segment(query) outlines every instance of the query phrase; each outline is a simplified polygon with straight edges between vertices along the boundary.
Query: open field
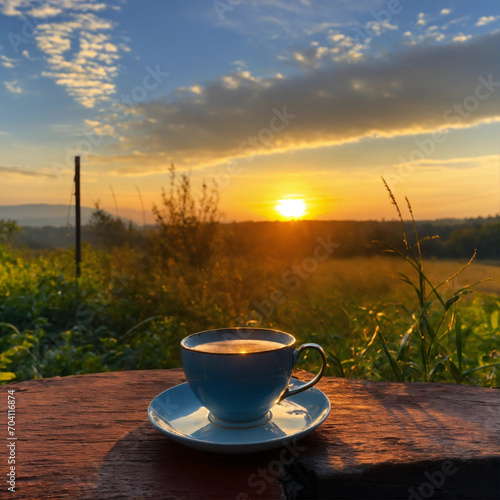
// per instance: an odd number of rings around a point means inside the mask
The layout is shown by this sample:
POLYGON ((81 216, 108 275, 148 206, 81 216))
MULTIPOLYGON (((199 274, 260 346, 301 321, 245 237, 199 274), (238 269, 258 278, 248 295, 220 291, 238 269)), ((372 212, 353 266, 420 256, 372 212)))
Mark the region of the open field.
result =
MULTIPOLYGON (((499 299, 500 267, 475 263, 440 289, 443 296, 442 304, 431 294, 424 308, 420 306, 414 290, 398 276, 409 266, 396 257, 370 257, 338 258, 333 255, 323 261, 292 259, 250 260, 235 256, 216 256, 201 267, 170 260, 163 266, 126 247, 104 252, 88 246, 84 249, 85 261, 81 278, 74 280, 73 251, 57 250, 35 257, 0 246, 0 353, 0 368, 3 380, 34 378, 113 370, 157 368, 180 366, 178 341, 186 335, 200 330, 230 326, 272 327, 293 333, 300 343, 311 341, 321 344, 328 353, 330 375, 387 380, 429 380, 498 385, 498 354, 500 350, 499 299), (473 294, 452 299, 454 291, 485 278, 493 278, 492 282, 481 283, 473 294)), ((467 261, 431 261, 423 263, 430 280, 436 283, 449 277, 467 261)), ((300 367, 314 370, 314 359, 304 359, 300 367)))
MULTIPOLYGON (((340 288, 348 295, 375 299, 378 295, 381 299, 386 296, 390 299, 396 294, 400 296, 411 295, 411 290, 400 280, 400 273, 409 273, 408 266, 401 259, 389 257, 358 257, 351 259, 337 259, 333 257, 326 262, 322 264, 320 270, 311 277, 315 284, 317 293, 327 293, 328 289, 335 288, 340 288)), ((490 265, 474 261, 468 268, 443 286, 445 293, 479 281, 485 279, 492 279, 478 285, 475 290, 482 293, 500 295, 500 265, 490 265)), ((424 269, 432 282, 439 283, 451 276, 466 263, 466 259, 460 260, 424 260, 424 269)))

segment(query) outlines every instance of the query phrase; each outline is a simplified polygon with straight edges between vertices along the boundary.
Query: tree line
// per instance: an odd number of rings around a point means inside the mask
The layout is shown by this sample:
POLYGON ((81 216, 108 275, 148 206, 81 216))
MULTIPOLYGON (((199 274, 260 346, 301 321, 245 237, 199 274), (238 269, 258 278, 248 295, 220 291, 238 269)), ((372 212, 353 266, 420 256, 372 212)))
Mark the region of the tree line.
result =
MULTIPOLYGON (((336 257, 368 256, 379 255, 387 249, 387 244, 402 250, 401 221, 334 221, 280 221, 222 223, 219 217, 217 188, 206 183, 195 193, 192 187, 189 174, 183 173, 178 176, 173 165, 170 169, 170 182, 167 190, 162 190, 160 204, 153 207, 156 224, 143 227, 114 216, 101 209, 97 202, 89 224, 82 228, 82 240, 95 247, 109 251, 114 248, 127 247, 165 266, 170 262, 185 263, 193 267, 203 267, 215 255, 253 259, 297 259, 307 257, 314 250, 318 238, 329 238, 335 243, 336 257)), ((486 218, 416 221, 417 228, 425 257, 444 258, 470 258, 475 251, 479 260, 500 261, 500 215, 486 218)), ((14 221, 0 221, 0 240, 9 240, 11 245, 37 251, 72 247, 74 240, 74 227, 28 227, 18 228, 14 221)))
MULTIPOLYGON (((156 247, 156 251, 162 251, 165 259, 175 254, 184 255, 192 264, 203 263, 215 250, 214 244, 217 237, 219 251, 255 258, 264 255, 268 257, 290 257, 303 258, 314 249, 316 238, 330 236, 336 243, 336 255, 340 257, 380 255, 386 249, 385 242, 397 247, 401 247, 401 227, 398 221, 335 221, 243 222, 202 224, 203 231, 210 234, 192 234, 185 228, 178 240, 173 233, 177 230, 170 224, 141 227, 96 208, 91 223, 82 227, 82 239, 92 245, 105 250, 127 246, 145 251, 150 247, 156 247), (163 245, 162 240, 170 240, 170 245, 163 245), (191 242, 189 238, 197 238, 197 242, 191 242)), ((421 237, 440 236, 423 242, 422 246, 426 256, 442 259, 451 258, 468 258, 476 251, 479 260, 500 260, 500 221, 498 217, 450 221, 416 222, 421 237)), ((0 234, 4 240, 8 238, 14 247, 23 247, 38 251, 59 248, 68 248, 74 245, 75 232, 73 227, 22 227, 14 230, 10 220, 9 230, 0 234)))

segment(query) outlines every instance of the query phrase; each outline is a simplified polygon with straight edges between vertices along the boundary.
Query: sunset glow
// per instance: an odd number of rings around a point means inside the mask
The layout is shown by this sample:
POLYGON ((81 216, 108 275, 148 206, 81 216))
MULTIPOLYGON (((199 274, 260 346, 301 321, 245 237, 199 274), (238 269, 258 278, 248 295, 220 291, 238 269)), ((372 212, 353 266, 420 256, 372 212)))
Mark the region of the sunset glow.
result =
POLYGON ((305 203, 303 199, 284 199, 282 200, 278 200, 278 204, 276 205, 276 209, 280 214, 283 217, 287 219, 297 219, 301 218, 305 215, 306 211, 306 207, 305 203))
POLYGON ((0 46, 1 98, 0 145, 2 149, 0 205, 41 204, 68 205, 74 177, 74 155, 82 156, 82 206, 93 207, 98 199, 102 208, 142 224, 155 222, 150 207, 161 202, 162 187, 168 188, 170 164, 180 172, 189 172, 193 188, 200 190, 204 182, 217 184, 223 221, 234 221, 307 218, 327 220, 333 218, 367 220, 393 217, 393 210, 380 177, 384 177, 397 194, 411 198, 418 219, 455 218, 493 215, 498 212, 498 126, 500 122, 499 75, 496 71, 500 38, 500 5, 495 2, 396 2, 392 13, 386 1, 334 2, 319 0, 287 2, 167 2, 116 0, 96 3, 92 0, 42 2, 29 0, 0 1, 0 23, 8 36, 0 46))

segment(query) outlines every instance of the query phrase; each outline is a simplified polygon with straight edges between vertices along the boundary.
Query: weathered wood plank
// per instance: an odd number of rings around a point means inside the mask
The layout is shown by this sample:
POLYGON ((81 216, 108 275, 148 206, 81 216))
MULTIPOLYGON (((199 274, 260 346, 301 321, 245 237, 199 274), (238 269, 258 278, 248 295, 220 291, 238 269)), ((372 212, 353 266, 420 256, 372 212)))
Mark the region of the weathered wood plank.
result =
MULTIPOLYGON (((16 389, 18 442, 17 451, 19 475, 17 479, 16 498, 158 498, 173 499, 210 498, 211 491, 214 498, 234 498, 248 489, 248 477, 269 461, 270 455, 234 458, 197 452, 172 442, 152 427, 146 415, 147 404, 160 392, 185 381, 182 370, 122 372, 68 377, 26 382, 7 386, 16 389)), ((262 498, 282 498, 282 487, 274 480, 267 486, 262 498)), ((1 498, 12 497, 4 486, 0 492, 1 498)))
POLYGON ((299 468, 289 474, 288 482, 305 486, 295 498, 487 498, 500 498, 500 390, 445 384, 403 384, 327 378, 318 385, 330 398, 333 410, 324 425, 300 444, 306 447, 298 462, 299 468))
MULTIPOLYGON (((324 378, 318 386, 332 401, 332 413, 320 428, 296 445, 294 459, 280 460, 280 450, 247 456, 222 456, 195 451, 173 442, 150 426, 145 412, 149 403, 159 392, 185 381, 181 369, 120 372, 49 379, 7 385, 2 389, 16 388, 17 470, 16 498, 131 498, 200 499, 295 498, 411 498, 412 491, 422 499, 433 487, 432 498, 498 498, 500 490, 500 390, 440 384, 403 384, 324 378)), ((4 485, 0 490, 0 498, 13 497, 4 485)), ((6 468, 6 460, 1 458, 3 474, 6 468)))

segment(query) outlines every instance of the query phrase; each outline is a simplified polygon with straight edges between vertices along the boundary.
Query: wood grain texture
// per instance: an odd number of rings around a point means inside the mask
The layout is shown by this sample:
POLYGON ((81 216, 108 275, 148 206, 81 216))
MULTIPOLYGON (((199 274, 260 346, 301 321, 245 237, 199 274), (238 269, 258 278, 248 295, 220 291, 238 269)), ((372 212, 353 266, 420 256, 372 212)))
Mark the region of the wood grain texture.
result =
POLYGON ((301 443, 308 447, 300 457, 299 468, 291 473, 289 479, 292 484, 298 482, 303 488, 291 497, 296 498, 413 498, 438 498, 473 498, 500 499, 500 390, 448 384, 400 383, 373 382, 349 379, 325 378, 316 386, 328 395, 332 406, 331 415, 319 429, 301 443))
MULTIPOLYGON (((7 490, 6 482, 0 489, 0 498, 162 498, 166 499, 333 498, 411 498, 412 490, 422 498, 498 498, 500 494, 500 390, 440 384, 405 384, 372 382, 347 379, 324 378, 317 386, 331 398, 332 412, 323 425, 302 441, 282 460, 284 449, 252 455, 226 456, 199 452, 171 441, 151 426, 146 415, 147 404, 160 392, 185 381, 181 369, 106 373, 31 381, 3 386, 5 409, 8 389, 16 389, 17 475, 15 496, 7 490), (424 496, 430 492, 425 483, 434 488, 431 496, 424 496)), ((3 477, 7 467, 6 458, 0 457, 3 477)))

